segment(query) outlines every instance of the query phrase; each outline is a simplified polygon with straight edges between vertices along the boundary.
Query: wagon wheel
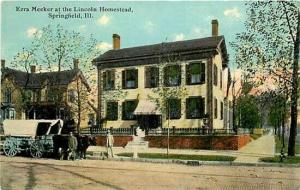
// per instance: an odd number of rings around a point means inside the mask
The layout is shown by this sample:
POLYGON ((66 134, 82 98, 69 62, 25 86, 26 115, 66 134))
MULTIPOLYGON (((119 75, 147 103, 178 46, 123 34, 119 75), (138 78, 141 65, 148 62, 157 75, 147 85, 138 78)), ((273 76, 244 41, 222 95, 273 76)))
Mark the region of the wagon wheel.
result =
POLYGON ((15 143, 15 141, 11 139, 6 139, 8 140, 5 140, 3 147, 4 152, 6 156, 10 156, 11 157, 15 156, 18 152, 18 146, 16 141, 15 143))
POLYGON ((43 154, 44 150, 43 146, 38 142, 33 142, 30 147, 30 153, 32 157, 37 158, 41 158, 43 154))

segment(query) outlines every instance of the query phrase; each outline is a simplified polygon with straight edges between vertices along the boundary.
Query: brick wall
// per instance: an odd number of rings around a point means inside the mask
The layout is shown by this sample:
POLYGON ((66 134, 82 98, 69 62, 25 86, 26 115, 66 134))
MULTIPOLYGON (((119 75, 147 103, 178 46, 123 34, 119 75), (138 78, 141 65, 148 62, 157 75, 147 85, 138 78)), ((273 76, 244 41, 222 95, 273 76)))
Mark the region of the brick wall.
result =
MULTIPOLYGON (((224 150, 237 150, 244 146, 250 142, 250 135, 235 135, 231 136, 170 136, 170 149, 203 149, 224 150)), ((145 140, 149 142, 149 148, 167 148, 167 136, 145 136, 145 140)), ((125 147, 128 142, 132 140, 132 136, 114 136, 114 142, 115 140, 114 146, 125 147)), ((97 146, 105 146, 106 142, 106 136, 96 136, 97 146)))

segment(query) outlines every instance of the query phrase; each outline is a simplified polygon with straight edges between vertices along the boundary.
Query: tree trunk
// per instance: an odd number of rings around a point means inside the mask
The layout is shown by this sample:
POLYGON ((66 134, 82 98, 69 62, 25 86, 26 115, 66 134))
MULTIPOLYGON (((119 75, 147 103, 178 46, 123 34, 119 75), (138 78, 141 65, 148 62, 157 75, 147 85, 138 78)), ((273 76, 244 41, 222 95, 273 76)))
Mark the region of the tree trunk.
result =
POLYGON ((288 156, 295 156, 295 140, 297 133, 297 109, 298 89, 298 78, 299 62, 299 58, 300 32, 300 11, 298 8, 298 21, 297 28, 296 39, 294 43, 294 55, 293 66, 292 85, 291 104, 291 122, 289 139, 288 150, 288 156))

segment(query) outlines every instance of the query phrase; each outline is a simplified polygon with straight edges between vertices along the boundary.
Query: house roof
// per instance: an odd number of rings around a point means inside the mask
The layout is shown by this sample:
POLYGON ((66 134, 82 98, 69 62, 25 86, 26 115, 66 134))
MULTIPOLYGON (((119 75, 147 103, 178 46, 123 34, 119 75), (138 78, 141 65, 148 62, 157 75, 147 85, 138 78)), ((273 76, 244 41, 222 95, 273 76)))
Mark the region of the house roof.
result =
POLYGON ((81 78, 89 90, 90 88, 88 84, 81 71, 82 70, 76 69, 68 70, 57 72, 51 72, 33 73, 29 73, 22 71, 9 68, 6 67, 1 69, 2 74, 1 76, 1 80, 5 78, 6 77, 11 77, 15 83, 17 85, 21 87, 34 88, 41 88, 45 85, 47 84, 52 85, 67 85, 71 83, 77 76, 81 77, 81 78))
POLYGON ((101 55, 93 60, 93 63, 98 66, 106 67, 121 66, 135 65, 144 64, 149 64, 149 59, 153 59, 151 61, 152 64, 156 64, 162 61, 161 58, 172 55, 173 56, 180 56, 182 59, 189 60, 202 57, 203 58, 211 56, 213 54, 217 54, 216 49, 220 48, 222 52, 223 62, 227 65, 228 58, 224 36, 218 36, 214 37, 211 37, 189 40, 172 42, 155 44, 151 45, 139 46, 130 48, 126 48, 115 50, 110 50, 101 55), (198 57, 194 55, 198 53, 198 57))

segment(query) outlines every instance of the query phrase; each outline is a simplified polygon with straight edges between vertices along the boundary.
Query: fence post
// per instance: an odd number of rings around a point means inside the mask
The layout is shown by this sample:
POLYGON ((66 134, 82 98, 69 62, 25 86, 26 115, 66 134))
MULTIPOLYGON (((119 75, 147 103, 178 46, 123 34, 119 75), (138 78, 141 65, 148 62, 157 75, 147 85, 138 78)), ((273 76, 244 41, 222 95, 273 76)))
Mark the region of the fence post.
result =
POLYGON ((172 126, 173 134, 174 136, 175 134, 175 126, 172 126))

